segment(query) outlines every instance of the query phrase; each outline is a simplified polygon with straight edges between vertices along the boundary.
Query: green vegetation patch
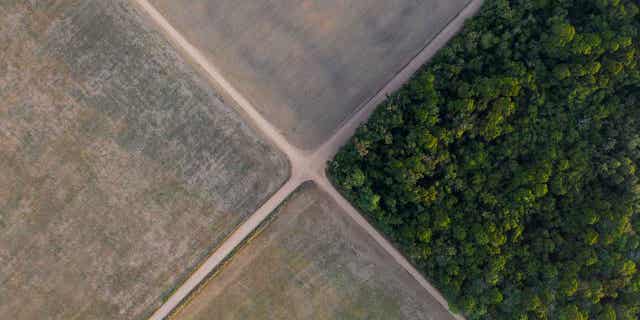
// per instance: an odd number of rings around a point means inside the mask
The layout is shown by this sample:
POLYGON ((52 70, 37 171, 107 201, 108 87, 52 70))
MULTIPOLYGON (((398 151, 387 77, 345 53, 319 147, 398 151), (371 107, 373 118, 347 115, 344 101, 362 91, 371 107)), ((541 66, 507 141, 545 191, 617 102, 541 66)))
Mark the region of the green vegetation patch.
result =
POLYGON ((640 274, 636 271, 640 260, 640 190, 638 166, 640 159, 640 15, 637 1, 524 1, 489 0, 478 16, 405 87, 388 99, 330 165, 330 173, 343 192, 426 273, 458 309, 472 319, 638 319, 640 312, 640 274))

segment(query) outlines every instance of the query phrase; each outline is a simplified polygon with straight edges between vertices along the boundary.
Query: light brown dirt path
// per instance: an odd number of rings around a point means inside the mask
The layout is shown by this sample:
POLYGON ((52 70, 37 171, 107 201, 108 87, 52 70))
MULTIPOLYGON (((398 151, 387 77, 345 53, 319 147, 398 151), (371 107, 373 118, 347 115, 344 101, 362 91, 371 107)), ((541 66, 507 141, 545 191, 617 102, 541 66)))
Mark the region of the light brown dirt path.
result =
POLYGON ((287 183, 248 219, 226 239, 224 243, 214 251, 212 255, 179 287, 159 309, 154 312, 150 319, 156 319, 161 320, 166 318, 174 308, 178 306, 182 300, 188 296, 201 282, 205 280, 210 273, 232 253, 234 249, 240 245, 244 239, 264 221, 278 206, 287 197, 300 185, 299 179, 290 179, 287 183))
MULTIPOLYGON (((234 232, 171 296, 149 319, 160 320, 164 319, 253 231, 281 203, 303 182, 313 180, 326 192, 368 233, 410 274, 422 285, 428 293, 449 309, 447 302, 442 296, 407 260, 398 250, 369 224, 362 216, 331 184, 325 174, 326 164, 351 137, 355 132, 359 125, 366 121, 378 105, 391 93, 398 89, 463 27, 464 21, 475 14, 481 8, 482 0, 473 0, 406 66, 381 90, 335 132, 333 136, 319 148, 311 153, 305 152, 291 145, 278 130, 259 114, 247 99, 242 96, 199 51, 192 45, 146 0, 131 0, 149 15, 171 42, 206 73, 215 86, 219 87, 234 100, 255 129, 262 134, 289 157, 292 170, 290 180, 234 232)), ((459 320, 463 317, 455 315, 459 320)))

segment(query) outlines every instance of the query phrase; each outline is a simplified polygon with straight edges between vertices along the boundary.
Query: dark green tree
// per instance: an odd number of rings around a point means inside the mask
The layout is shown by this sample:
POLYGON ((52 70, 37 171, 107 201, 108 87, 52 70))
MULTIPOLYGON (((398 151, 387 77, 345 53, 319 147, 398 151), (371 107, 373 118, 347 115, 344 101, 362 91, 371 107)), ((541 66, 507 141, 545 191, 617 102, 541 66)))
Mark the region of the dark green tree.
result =
POLYGON ((487 0, 479 15, 469 21, 462 32, 437 54, 407 85, 389 97, 329 165, 329 173, 341 190, 439 287, 455 307, 471 319, 636 319, 640 318, 640 160, 640 10, 636 0, 487 0))

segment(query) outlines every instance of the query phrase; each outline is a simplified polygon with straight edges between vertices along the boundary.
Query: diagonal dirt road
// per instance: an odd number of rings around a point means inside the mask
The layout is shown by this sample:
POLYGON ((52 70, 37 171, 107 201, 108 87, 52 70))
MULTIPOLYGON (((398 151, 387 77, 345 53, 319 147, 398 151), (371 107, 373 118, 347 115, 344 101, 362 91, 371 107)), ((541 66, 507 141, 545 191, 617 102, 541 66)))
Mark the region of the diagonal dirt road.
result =
MULTIPOLYGON (((150 318, 150 320, 163 320, 221 263, 234 251, 250 233, 299 186, 306 181, 313 180, 325 191, 382 247, 438 301, 449 310, 448 304, 441 294, 419 273, 397 249, 369 224, 357 210, 334 188, 325 175, 326 164, 353 135, 360 124, 366 121, 375 109, 388 95, 397 90, 426 62, 462 28, 464 21, 476 13, 482 5, 482 0, 473 0, 407 65, 383 88, 373 97, 360 107, 358 111, 335 132, 330 139, 313 152, 305 152, 288 143, 284 136, 259 113, 246 98, 241 95, 201 53, 191 44, 146 0, 131 0, 148 15, 171 42, 189 59, 198 67, 202 69, 213 85, 220 88, 235 101, 239 110, 252 126, 288 156, 291 167, 291 175, 288 181, 239 227, 208 258, 168 299, 150 318)), ((460 316, 452 315, 457 319, 464 319, 460 316)))

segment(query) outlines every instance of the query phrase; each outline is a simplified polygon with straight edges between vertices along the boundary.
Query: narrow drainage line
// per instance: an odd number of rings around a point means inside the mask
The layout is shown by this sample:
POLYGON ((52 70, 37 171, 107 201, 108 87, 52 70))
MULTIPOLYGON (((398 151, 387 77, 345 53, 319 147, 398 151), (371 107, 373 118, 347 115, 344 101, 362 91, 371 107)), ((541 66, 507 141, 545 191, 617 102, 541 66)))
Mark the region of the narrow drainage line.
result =
POLYGON ((177 307, 216 269, 244 240, 285 200, 305 181, 296 177, 292 177, 271 197, 257 210, 225 239, 218 248, 214 250, 211 254, 189 277, 152 315, 148 320, 162 320, 168 317, 176 307, 177 307))

